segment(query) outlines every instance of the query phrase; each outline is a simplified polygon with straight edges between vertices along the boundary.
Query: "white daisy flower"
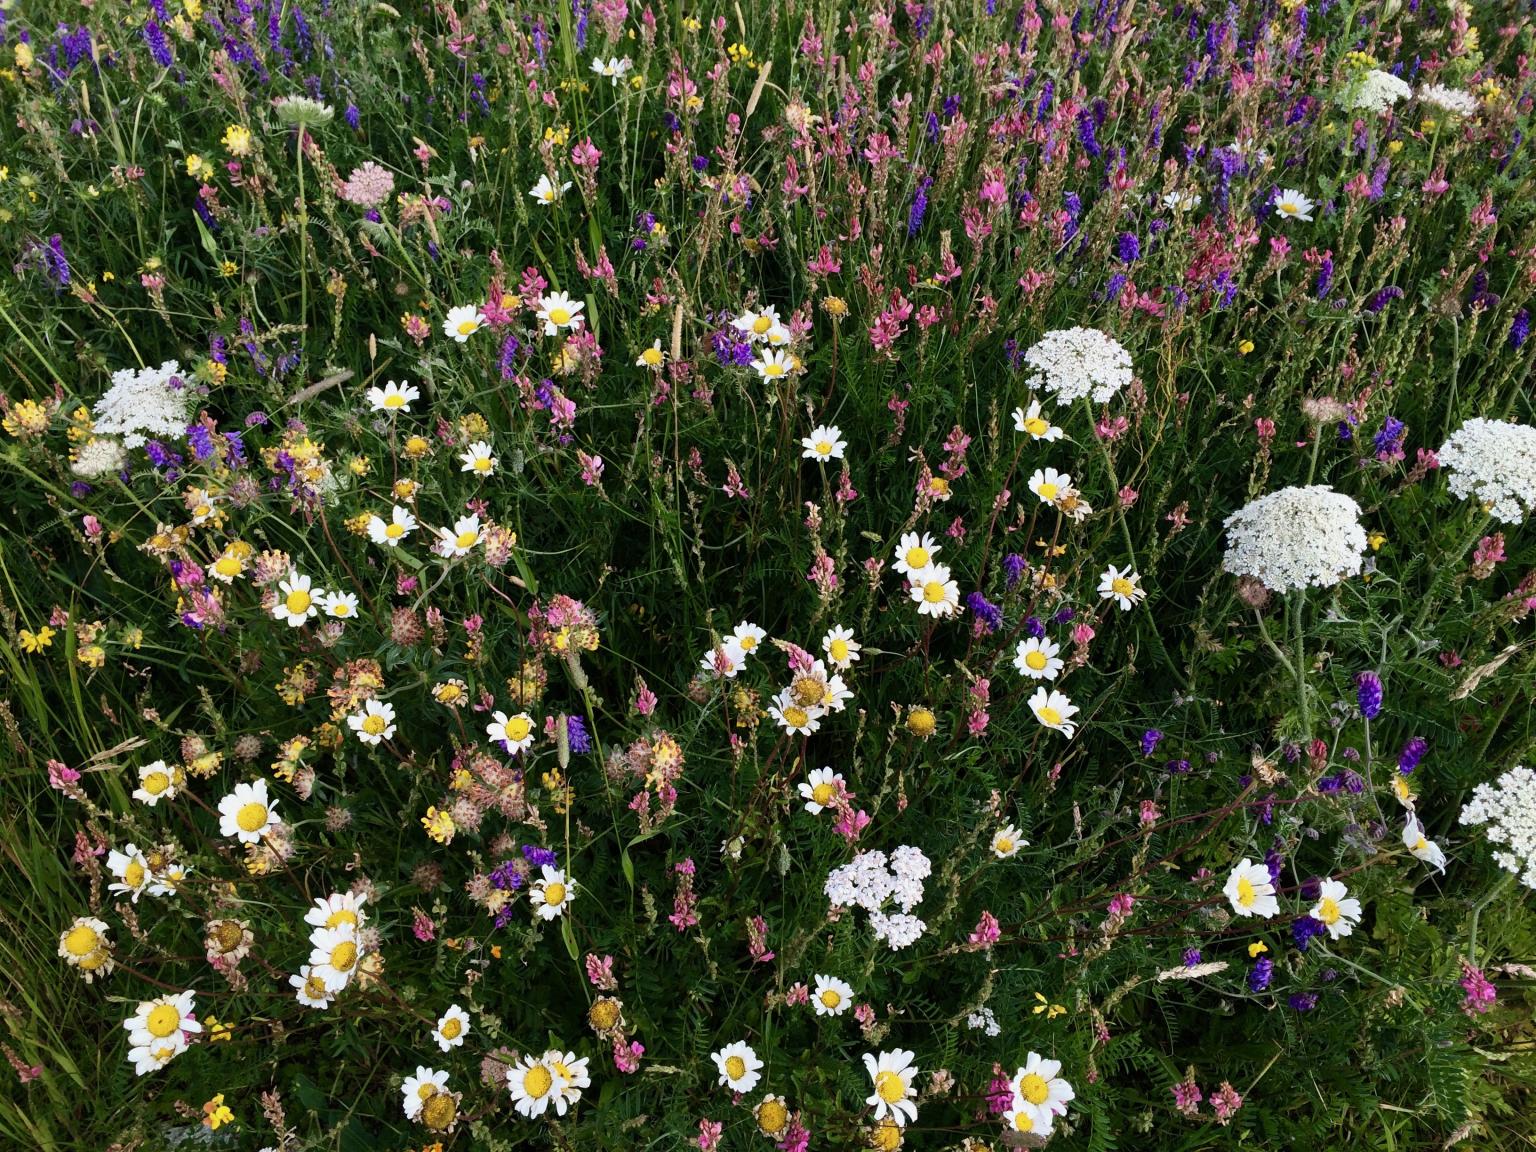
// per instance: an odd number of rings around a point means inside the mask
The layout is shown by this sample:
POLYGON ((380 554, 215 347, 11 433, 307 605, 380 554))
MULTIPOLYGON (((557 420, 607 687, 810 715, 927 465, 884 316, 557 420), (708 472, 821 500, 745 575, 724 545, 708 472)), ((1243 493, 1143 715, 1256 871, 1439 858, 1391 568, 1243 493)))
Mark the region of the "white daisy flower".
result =
POLYGON ((830 806, 840 790, 844 788, 845 783, 844 778, 828 766, 808 772, 807 780, 798 785, 799 796, 805 801, 804 810, 813 814, 819 814, 830 806))
POLYGON ((339 619, 351 619, 357 617, 359 601, 355 593, 334 591, 325 593, 323 600, 323 607, 327 616, 339 619))
POLYGON ((854 993, 850 985, 834 976, 817 974, 814 978, 814 987, 811 994, 811 1002, 817 1016, 840 1016, 852 1006, 854 993))
POLYGON ((545 864, 541 869, 541 878, 530 887, 529 899, 537 917, 547 921, 563 915, 577 894, 577 884, 567 877, 564 871, 545 864))
POLYGON ((1058 472, 1055 468, 1036 469, 1028 483, 1028 487, 1044 504, 1052 504, 1071 487, 1071 475, 1058 472))
POLYGON ((635 362, 635 367, 642 367, 658 371, 666 362, 667 354, 662 348, 661 340, 657 338, 650 347, 642 350, 635 362))
POLYGON ((554 1105, 558 1114, 563 1116, 571 1105, 580 1101, 583 1089, 590 1087, 587 1058, 576 1058, 573 1052, 562 1052, 558 1049, 545 1052, 541 1060, 554 1076, 554 1105))
POLYGON ((1267 865, 1262 862, 1254 863, 1244 856, 1234 868, 1223 889, 1236 914, 1243 917, 1256 916, 1267 919, 1277 914, 1279 910, 1274 888, 1267 865))
POLYGON ((537 318, 544 322, 544 335, 553 336, 563 329, 579 329, 585 321, 581 314, 585 306, 584 302, 575 300, 566 293, 556 291, 540 298, 540 307, 536 314, 537 318))
POLYGON ((1028 1109, 1032 1112, 1037 1125, 1050 1125, 1053 1116, 1065 1116, 1068 1104, 1076 1096, 1070 1084, 1058 1076, 1062 1065, 1059 1061, 1046 1059, 1033 1052, 1029 1052, 1024 1065, 1017 1070, 1011 1080, 1014 1095, 1012 1103, 1013 1110, 1028 1109))
POLYGON ((118 881, 108 886, 108 891, 128 895, 133 903, 137 902, 138 897, 150 884, 152 876, 147 860, 135 844, 129 843, 122 850, 114 849, 108 854, 107 869, 118 881))
POLYGON ((1013 664, 1021 676, 1035 680, 1055 681, 1066 663, 1059 656, 1060 646, 1047 638, 1029 637, 1018 643, 1013 664))
POLYGON ((751 1047, 742 1042, 735 1042, 711 1054, 719 1073, 719 1084, 729 1087, 731 1091, 744 1094, 752 1091, 760 1081, 763 1064, 751 1047))
POLYGON ((163 1066, 188 1047, 188 1035, 202 1032, 202 1026, 196 1018, 193 990, 177 994, 161 996, 138 1004, 133 1016, 122 1022, 129 1035, 130 1051, 127 1058, 134 1064, 136 1074, 141 1076, 163 1066))
POLYGON ((366 395, 374 411, 395 412, 409 414, 411 404, 420 397, 419 389, 408 383, 398 383, 389 380, 384 387, 371 387, 366 395))
POLYGON ((312 586, 311 578, 290 567, 287 579, 279 581, 279 596, 272 609, 274 618, 285 622, 292 627, 302 626, 308 619, 317 615, 320 608, 315 601, 324 595, 323 590, 312 586))
POLYGON ((765 307, 760 311, 746 310, 738 317, 732 321, 732 326, 755 343, 765 341, 774 328, 783 326, 776 309, 772 307, 765 307))
POLYGON ((991 848, 997 859, 1007 859, 1013 857, 1023 847, 1028 846, 1028 841, 1022 839, 1019 829, 1015 825, 1009 824, 995 833, 991 841, 991 848))
POLYGON ((547 206, 552 205, 559 201, 572 186, 571 182, 556 184, 546 174, 541 176, 533 188, 529 190, 528 195, 543 205, 547 206))
POLYGON ((396 715, 393 705, 376 699, 368 699, 360 711, 348 717, 348 727, 357 734, 360 741, 367 745, 376 746, 385 740, 392 739, 396 729, 395 721, 396 715))
POLYGON ((512 716, 497 710, 493 715, 493 721, 486 726, 487 736, 494 742, 501 743, 509 754, 520 752, 529 747, 534 741, 536 733, 534 721, 528 713, 519 713, 512 716))
POLYGON ((849 669, 851 665, 860 659, 861 646, 855 639, 852 630, 836 624, 823 636, 822 645, 828 661, 840 671, 849 669))
POLYGON ((554 1100, 562 1097, 556 1089, 555 1074, 544 1062, 543 1058, 524 1055, 521 1060, 507 1071, 508 1088, 516 1111, 525 1118, 536 1118, 542 1116, 554 1100))
POLYGON ((457 1004, 452 1004, 438 1020, 433 1032, 433 1037, 439 1045, 441 1051, 446 1052, 463 1045, 465 1037, 471 1029, 469 1016, 465 1010, 457 1004))
POLYGON ((877 1054, 864 1053, 863 1061, 875 1089, 865 1102, 874 1108, 874 1118, 877 1122, 890 1118, 900 1127, 917 1118, 917 1108, 913 1098, 913 1081, 918 1071, 913 1062, 915 1053, 898 1049, 877 1054))
POLYGON ((459 343, 466 343, 471 335, 479 331, 484 325, 484 319, 478 306, 472 305, 459 305, 449 310, 442 324, 442 333, 459 343))
POLYGON ((375 543, 390 548, 397 547, 403 539, 417 528, 418 522, 408 509, 398 504, 392 507, 391 518, 388 522, 376 515, 371 516, 368 525, 369 538, 375 543))
POLYGON ((1404 844, 1413 856, 1441 872, 1445 871, 1446 856, 1436 842, 1427 839, 1422 825, 1416 815, 1410 814, 1407 819, 1402 838, 1404 844))
POLYGON ((171 768, 162 759, 143 765, 138 768, 139 786, 133 791, 132 797, 153 808, 160 800, 173 798, 178 791, 182 776, 181 770, 171 768))
POLYGON ((763 380, 780 378, 794 371, 795 362, 791 354, 774 349, 770 349, 761 353, 758 358, 753 360, 751 366, 763 380))
POLYGON ((936 618, 954 615, 959 608, 959 591, 957 581, 953 580, 947 565, 935 564, 928 568, 909 574, 909 594, 912 601, 918 605, 919 614, 936 618))
POLYGON ((754 654, 762 643, 767 637, 766 631, 754 623, 747 621, 741 621, 733 630, 729 638, 744 656, 754 654))
POLYGON ((482 478, 493 475, 497 469, 498 460, 494 454, 491 445, 485 441, 476 441, 468 446, 467 450, 459 455, 462 466, 460 471, 474 473, 482 478))
POLYGON ((1075 735, 1076 723, 1072 718, 1079 710, 1065 695, 1057 691, 1039 687, 1028 701, 1031 710, 1042 725, 1060 732, 1069 739, 1075 735))
POLYGON ((1135 605, 1146 598, 1146 590, 1140 586, 1138 574, 1128 569, 1122 570, 1111 564, 1102 575, 1098 589, 1101 599, 1110 599, 1117 602, 1122 611, 1128 611, 1135 605))
POLYGON ((824 461, 833 459, 842 460, 848 443, 841 439, 842 434, 838 426, 817 426, 809 436, 802 439, 801 444, 803 448, 802 458, 824 461))
POLYGON ((1351 934, 1355 926, 1359 924, 1362 916, 1362 906, 1359 900, 1348 896, 1348 889, 1343 883, 1330 879, 1321 882, 1319 900, 1309 911, 1308 915, 1326 925, 1330 939, 1336 940, 1351 934))
POLYGON ((456 558, 467 554, 479 544, 481 537, 481 527, 478 514, 457 519, 452 529, 446 528, 439 528, 436 549, 444 558, 456 558))
POLYGON ((1005 1130, 1029 1135, 1044 1139, 1052 1133, 1053 1119, 1048 1111, 1045 1115, 1043 1123, 1037 1110, 1027 1105, 1016 1107, 1011 1107, 1000 1115, 1005 1130))
POLYGON ((316 928, 310 935, 312 950, 309 961, 312 976, 318 978, 332 996, 344 989, 355 974, 361 955, 360 943, 356 929, 343 925, 335 928, 316 928))
POLYGON ((632 61, 628 58, 609 57, 606 61, 599 57, 595 57, 590 63, 590 70, 599 76, 609 78, 613 86, 617 86, 619 80, 629 72, 633 66, 632 61))
POLYGON ((1020 408, 1014 410, 1013 416, 1016 430, 1030 435, 1036 441, 1052 442, 1060 439, 1065 434, 1061 428, 1053 425, 1041 415, 1042 409, 1040 400, 1032 396, 1028 410, 1020 408))
POLYGON ((323 979, 315 973, 311 965, 304 964, 297 974, 290 975, 288 984, 295 989, 295 997, 300 1004, 306 1007, 323 1010, 330 1007, 334 995, 327 987, 323 979))
POLYGON ((417 1120, 426 1101, 432 1096, 446 1089, 449 1073, 418 1065, 415 1075, 407 1078, 402 1085, 405 1115, 408 1119, 417 1120))
POLYGON ((277 822, 275 814, 276 800, 269 798, 265 779, 258 779, 252 783, 238 783, 232 792, 221 799, 218 805, 221 835, 236 838, 242 843, 251 844, 259 843, 266 831, 277 822))
POLYGON ((806 735, 813 734, 819 729, 821 717, 825 714, 825 708, 813 707, 808 708, 797 703, 789 689, 783 689, 773 700, 768 709, 770 716, 788 733, 806 735))
POLYGON ((896 548, 892 568, 899 574, 912 576, 933 566, 934 558, 942 549, 940 545, 936 544, 929 533, 912 533, 903 534, 896 548))
POLYGON ((733 679, 745 665, 745 654, 734 640, 728 640, 723 643, 710 649, 700 658, 700 669, 714 678, 733 679))
POLYGON ((1273 206, 1276 214, 1282 217, 1307 222, 1314 220, 1311 213, 1316 203, 1295 189, 1286 188, 1274 199, 1273 206))
POLYGON ((305 913, 304 921, 313 927, 334 929, 349 927, 356 931, 367 922, 367 914, 363 907, 367 897, 349 892, 345 893, 334 893, 324 898, 316 898, 314 906, 305 913))

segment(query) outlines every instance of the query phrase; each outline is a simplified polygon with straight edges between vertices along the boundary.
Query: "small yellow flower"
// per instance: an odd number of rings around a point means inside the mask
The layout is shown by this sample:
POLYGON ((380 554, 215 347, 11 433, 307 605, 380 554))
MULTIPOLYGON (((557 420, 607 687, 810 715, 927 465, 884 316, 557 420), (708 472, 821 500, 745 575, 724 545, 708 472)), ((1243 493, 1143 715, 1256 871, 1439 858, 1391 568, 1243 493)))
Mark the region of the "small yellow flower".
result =
POLYGON ((87 644, 77 649, 77 660, 83 665, 97 669, 104 667, 106 656, 105 650, 98 644, 87 644))
POLYGON ((207 1028, 210 1043, 231 1040, 233 1033, 233 1022, 220 1022, 213 1014, 204 1018, 204 1024, 207 1028))
POLYGON ((1032 1013, 1038 1015, 1043 1013, 1050 1019, 1054 1019, 1066 1013, 1066 1008, 1059 1004, 1051 1003, 1043 994, 1036 992, 1034 997, 1038 1002, 1032 1009, 1032 1013))
POLYGON ((23 71, 29 70, 34 61, 34 54, 32 48, 26 42, 18 42, 14 47, 14 59, 17 68, 23 71))
POLYGON ((349 471, 354 475, 360 477, 367 476, 371 469, 371 463, 368 458, 360 456, 355 456, 350 459, 348 463, 349 471))
POLYGON ((240 268, 234 260, 225 259, 220 262, 219 267, 220 275, 226 278, 236 276, 240 268))
POLYGON ((1367 540, 1368 544, 1372 551, 1379 551, 1387 539, 1386 535, 1378 531, 1373 531, 1368 535, 1367 540))
POLYGON ((1246 356, 1253 352, 1255 348, 1255 344, 1252 340, 1244 339, 1239 343, 1237 348, 1239 355, 1246 356))
POLYGON ((432 449, 431 444, 426 438, 419 435, 413 435, 406 440, 403 449, 403 453, 407 459, 416 460, 424 458, 430 454, 432 449))
POLYGON ((1401 151, 1404 145, 1402 140, 1395 139, 1388 142, 1387 147, 1389 154, 1395 155, 1401 151))
POLYGON ((221 1092, 203 1105, 204 1116, 203 1124, 211 1130, 217 1130, 221 1125, 233 1122, 235 1118, 233 1113, 224 1103, 224 1096, 221 1092))
POLYGON ((239 125, 230 125, 226 129, 220 141, 231 155, 242 157, 250 155, 252 148, 252 133, 246 128, 239 125))
POLYGON ((1267 945, 1262 941, 1255 941, 1248 946, 1248 954, 1250 959, 1255 958, 1261 954, 1268 951, 1267 945))
POLYGON ((47 407, 31 399, 25 399, 12 404, 9 411, 0 424, 8 434, 15 438, 22 439, 38 435, 46 431, 49 419, 49 411, 47 407))
POLYGON ((45 625, 40 628, 35 632, 24 629, 19 631, 19 639, 24 652, 31 654, 35 654, 49 648, 56 633, 54 629, 45 625))
POLYGON ((446 844, 450 842, 456 830, 456 826, 451 815, 447 812, 441 811, 434 806, 429 806, 426 814, 421 820, 421 824, 430 837, 438 843, 446 844))

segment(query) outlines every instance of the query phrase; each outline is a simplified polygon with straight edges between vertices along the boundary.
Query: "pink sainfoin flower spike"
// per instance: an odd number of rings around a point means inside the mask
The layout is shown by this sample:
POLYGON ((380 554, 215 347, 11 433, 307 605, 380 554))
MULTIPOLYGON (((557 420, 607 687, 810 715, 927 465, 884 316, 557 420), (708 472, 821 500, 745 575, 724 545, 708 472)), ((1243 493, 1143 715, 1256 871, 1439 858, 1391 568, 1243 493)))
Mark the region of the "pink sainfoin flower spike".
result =
POLYGON ((767 948, 768 923, 762 916, 754 916, 749 919, 747 924, 749 948, 749 952, 755 962, 762 963, 771 961, 774 957, 774 953, 767 948))
POLYGON ((1497 993, 1493 984, 1487 979, 1482 970, 1465 960, 1461 960, 1463 975, 1460 982, 1465 994, 1461 1009, 1469 1016, 1488 1012, 1497 1004, 1497 993))
POLYGON ((616 1039, 614 1043, 613 1054, 617 1070, 624 1074, 632 1074, 639 1069, 641 1057, 645 1051, 644 1046, 637 1042, 626 1043, 621 1039, 616 1039))
POLYGON ((990 911, 983 911, 976 927, 968 938, 968 950, 982 950, 990 948, 1000 939, 1001 933, 999 922, 990 911))
POLYGON ((1192 1066, 1188 1071, 1184 1080, 1173 1085, 1171 1089, 1177 1110, 1186 1116, 1192 1117, 1197 1114, 1203 1095, 1194 1078, 1194 1070, 1192 1066))
POLYGON ((712 1121, 707 1119, 699 1119, 699 1135, 696 1142, 701 1152, 715 1152, 720 1142, 723 1131, 723 1122, 712 1121))
POLYGON ((603 991, 617 991, 618 983, 613 974, 614 959, 610 954, 600 958, 594 954, 588 953, 583 960, 588 980, 591 985, 603 991))
POLYGON ((1219 1088, 1211 1097, 1211 1103, 1216 1115, 1217 1121, 1223 1126, 1227 1125, 1242 1105, 1243 1099, 1227 1081, 1223 1081, 1219 1088))

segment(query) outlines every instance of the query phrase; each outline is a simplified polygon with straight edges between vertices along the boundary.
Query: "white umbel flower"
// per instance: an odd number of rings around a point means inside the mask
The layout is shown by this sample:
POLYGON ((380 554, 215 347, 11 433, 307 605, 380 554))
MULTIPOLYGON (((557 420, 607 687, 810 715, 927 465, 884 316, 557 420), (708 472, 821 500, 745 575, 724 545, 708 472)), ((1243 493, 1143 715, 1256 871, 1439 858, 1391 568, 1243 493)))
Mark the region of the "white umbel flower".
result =
POLYGON ((1025 353, 1025 361, 1033 371, 1027 382, 1031 390, 1042 388, 1054 397, 1059 405, 1066 405, 1090 396, 1096 403, 1106 403, 1131 382, 1133 374, 1130 354, 1119 342, 1098 329, 1075 327, 1048 333, 1025 353))
POLYGON ((1346 100, 1346 106, 1351 109, 1378 113, 1386 110, 1412 94, 1411 86, 1399 77, 1384 71, 1374 69, 1365 73, 1350 90, 1346 100))
POLYGON ((1359 522, 1360 508, 1354 500, 1323 485, 1285 488, 1258 498, 1227 518, 1228 546, 1222 569, 1235 575, 1252 577, 1273 591, 1281 592, 1295 588, 1331 586, 1360 572, 1368 538, 1359 522))
POLYGON ((188 420, 189 392, 181 378, 179 361, 169 360, 157 367, 140 370, 123 369, 113 373, 110 387, 92 408, 96 434, 102 436, 121 436, 123 445, 128 448, 142 447, 150 437, 180 438, 185 435, 188 420))
POLYGON ((1420 87, 1417 94, 1420 101, 1443 112, 1461 116, 1469 116, 1476 112, 1478 105, 1476 97, 1464 90, 1451 88, 1440 84, 1427 84, 1420 87))
POLYGON ((1439 462, 1449 473, 1449 487, 1456 496, 1478 499, 1496 519, 1506 523, 1522 523, 1536 505, 1536 428, 1520 424, 1475 417, 1466 421, 1438 451, 1439 462))
POLYGON ((1460 824, 1484 827, 1484 833, 1491 844, 1495 845, 1494 858, 1500 867, 1516 875, 1524 886, 1536 888, 1536 771, 1518 765, 1491 783, 1479 784, 1460 814, 1460 824))

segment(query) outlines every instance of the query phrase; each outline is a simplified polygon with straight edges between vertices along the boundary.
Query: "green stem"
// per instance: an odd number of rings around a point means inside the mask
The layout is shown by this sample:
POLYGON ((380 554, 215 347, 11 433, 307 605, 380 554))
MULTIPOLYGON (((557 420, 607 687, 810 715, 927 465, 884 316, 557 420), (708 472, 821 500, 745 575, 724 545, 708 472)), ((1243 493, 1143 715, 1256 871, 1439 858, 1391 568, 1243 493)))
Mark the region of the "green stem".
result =
POLYGON ((299 200, 298 213, 300 249, 301 325, 307 324, 307 209, 305 197, 304 162, 304 145, 306 130, 302 123, 299 128, 297 155, 298 196, 299 200))
POLYGON ((1486 896, 1474 907, 1470 921, 1469 938, 1468 961, 1473 967, 1477 967, 1477 935, 1480 916, 1483 910, 1494 900, 1505 891, 1515 878, 1515 873, 1505 872, 1486 896))
POLYGON ((1094 417, 1091 401, 1085 397, 1083 404, 1088 418, 1089 432, 1098 446, 1110 481, 1111 491, 1110 498, 1113 502, 1116 518, 1119 524, 1130 566, 1133 571, 1137 568, 1134 545, 1125 515, 1125 508, 1120 499, 1119 493, 1121 488, 1107 442, 1096 434, 1094 417))
POLYGON ((1274 641, 1268 629, 1261 612, 1256 611, 1255 616, 1261 636, 1266 645, 1289 677, 1294 678, 1296 674, 1293 665, 1274 641))
POLYGON ((1310 706, 1307 690, 1303 619, 1305 589, 1296 589, 1290 595, 1294 652, 1294 675, 1301 721, 1302 740, 1309 743, 1311 737, 1310 706))
POLYGON ((1416 633, 1422 628, 1447 580, 1459 571, 1466 554, 1481 537, 1491 519, 1491 512, 1485 511, 1475 520, 1471 531, 1464 537, 1452 560, 1442 562, 1438 567, 1429 587, 1425 594, 1418 614, 1410 631, 1416 633))

